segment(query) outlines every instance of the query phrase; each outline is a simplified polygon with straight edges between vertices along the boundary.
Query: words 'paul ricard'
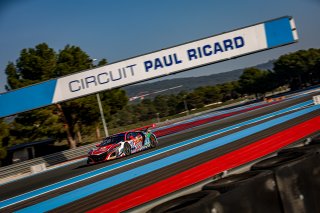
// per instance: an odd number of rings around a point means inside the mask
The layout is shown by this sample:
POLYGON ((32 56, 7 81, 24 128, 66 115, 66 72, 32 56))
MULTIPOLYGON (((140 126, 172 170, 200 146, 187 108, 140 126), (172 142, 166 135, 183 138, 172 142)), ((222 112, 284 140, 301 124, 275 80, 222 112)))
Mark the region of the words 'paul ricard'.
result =
MULTIPOLYGON (((137 71, 137 67, 142 67, 135 64, 123 67, 113 70, 104 71, 94 75, 91 75, 69 81, 68 86, 70 92, 76 92, 97 86, 107 84, 111 82, 118 81, 129 78, 134 78, 138 70, 137 71)), ((238 36, 231 39, 226 39, 219 42, 214 42, 210 44, 207 44, 188 49, 185 51, 187 62, 191 62, 203 58, 212 56, 244 47, 245 43, 243 36, 238 36)), ((154 59, 146 60, 143 63, 143 67, 145 72, 149 72, 162 69, 176 65, 181 64, 186 62, 176 53, 171 53, 173 54, 163 55, 159 57, 155 57, 154 59)))

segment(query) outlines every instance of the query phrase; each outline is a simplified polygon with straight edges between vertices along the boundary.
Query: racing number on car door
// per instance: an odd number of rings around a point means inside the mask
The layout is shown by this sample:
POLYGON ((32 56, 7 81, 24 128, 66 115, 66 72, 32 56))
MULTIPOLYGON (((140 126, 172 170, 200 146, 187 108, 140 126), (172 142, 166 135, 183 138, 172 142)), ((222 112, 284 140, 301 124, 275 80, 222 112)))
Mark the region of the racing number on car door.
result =
POLYGON ((142 133, 137 133, 135 140, 135 143, 138 150, 140 150, 142 148, 143 144, 143 138, 142 133))

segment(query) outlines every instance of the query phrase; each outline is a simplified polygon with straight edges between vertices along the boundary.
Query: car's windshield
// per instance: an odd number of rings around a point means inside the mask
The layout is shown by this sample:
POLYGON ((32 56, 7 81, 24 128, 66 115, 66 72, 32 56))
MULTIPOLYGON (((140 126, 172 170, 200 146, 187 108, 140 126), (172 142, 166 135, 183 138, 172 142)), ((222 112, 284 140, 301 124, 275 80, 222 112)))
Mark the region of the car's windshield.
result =
POLYGON ((105 145, 120 143, 118 142, 124 141, 124 134, 117 134, 119 135, 115 135, 110 137, 105 138, 104 141, 98 146, 107 146, 105 145))

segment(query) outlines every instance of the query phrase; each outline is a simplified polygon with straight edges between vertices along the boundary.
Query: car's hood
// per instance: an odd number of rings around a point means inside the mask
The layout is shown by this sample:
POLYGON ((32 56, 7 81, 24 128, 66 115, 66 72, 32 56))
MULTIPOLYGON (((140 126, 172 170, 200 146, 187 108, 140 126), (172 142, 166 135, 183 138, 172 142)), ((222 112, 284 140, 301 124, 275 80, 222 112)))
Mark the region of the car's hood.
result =
POLYGON ((93 155, 98 155, 109 151, 118 146, 118 144, 110 144, 110 145, 99 147, 95 148, 97 149, 91 150, 92 151, 88 154, 93 155))

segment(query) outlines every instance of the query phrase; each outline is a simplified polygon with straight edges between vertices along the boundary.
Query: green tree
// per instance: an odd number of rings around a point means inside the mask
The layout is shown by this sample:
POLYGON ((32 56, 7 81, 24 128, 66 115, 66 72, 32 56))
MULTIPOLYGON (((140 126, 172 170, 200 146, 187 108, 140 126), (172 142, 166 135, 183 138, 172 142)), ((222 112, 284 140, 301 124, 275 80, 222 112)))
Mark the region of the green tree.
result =
POLYGON ((60 139, 64 138, 63 123, 60 122, 60 116, 58 112, 54 106, 50 106, 39 110, 30 111, 19 114, 17 116, 12 124, 11 136, 14 136, 14 143, 16 144, 43 139, 54 136, 56 138, 60 139))
POLYGON ((66 45, 63 50, 59 51, 59 53, 57 59, 57 68, 55 69, 56 77, 58 77, 82 71, 88 69, 93 66, 92 65, 92 59, 79 47, 74 46, 66 45))
POLYGON ((190 93, 189 93, 186 98, 187 103, 188 107, 188 109, 202 108, 204 106, 203 97, 204 96, 200 95, 202 94, 195 91, 190 93))
MULTIPOLYGON (((320 82, 320 57, 315 60, 315 64, 313 68, 312 81, 313 84, 318 83, 320 82)), ((317 52, 320 56, 320 48, 319 50, 318 48, 317 52)))
POLYGON ((139 121, 146 121, 155 118, 156 116, 157 111, 153 103, 150 99, 144 99, 140 102, 142 103, 137 104, 135 108, 134 109, 136 114, 139 121))
POLYGON ((155 97, 153 101, 153 104, 156 110, 160 117, 164 117, 169 115, 169 111, 168 100, 169 97, 164 95, 159 95, 155 97))
MULTIPOLYGON (((56 52, 45 43, 40 43, 33 48, 23 49, 20 53, 20 57, 17 59, 16 64, 9 62, 6 68, 7 82, 6 89, 9 90, 16 89, 47 80, 55 76, 54 71, 56 68, 56 52)), ((62 124, 58 125, 56 109, 53 107, 47 107, 45 108, 39 109, 29 112, 20 113, 15 119, 12 130, 10 134, 15 143, 19 143, 44 137, 43 134, 48 133, 47 137, 51 137, 50 132, 57 138, 56 133, 61 131, 62 124), (39 119, 35 118, 38 116, 39 119), (40 121, 41 119, 45 120, 40 121), (47 129, 50 128, 50 131, 47 129)))
POLYGON ((312 84, 316 84, 316 83, 320 82, 320 49, 309 49, 311 56, 310 58, 312 58, 310 69, 311 74, 309 76, 311 77, 310 80, 312 84))
POLYGON ((271 74, 267 71, 263 71, 256 68, 247 68, 240 77, 239 84, 240 87, 242 92, 248 94, 255 94, 256 98, 259 98, 259 94, 263 94, 268 91, 269 88, 265 85, 271 84, 273 82, 268 82, 269 74, 271 74))
POLYGON ((112 123, 114 127, 119 126, 123 126, 133 124, 139 121, 138 120, 138 119, 134 109, 136 107, 134 106, 126 106, 125 108, 114 115, 113 116, 113 117, 111 121, 111 125, 112 123))
POLYGON ((283 85, 288 84, 293 91, 301 87, 319 80, 319 69, 316 67, 320 60, 320 49, 310 49, 308 50, 300 50, 296 52, 280 56, 278 60, 274 64, 274 71, 277 78, 277 82, 279 82, 279 86, 283 85))
POLYGON ((168 115, 174 115, 178 113, 177 108, 178 103, 179 105, 179 100, 176 95, 173 94, 169 95, 169 96, 167 100, 168 111, 168 115))
POLYGON ((209 104, 221 101, 222 100, 222 96, 220 88, 217 86, 207 86, 206 88, 205 86, 204 97, 204 102, 205 104, 209 104))
POLYGON ((5 72, 7 76, 7 80, 8 84, 5 87, 7 91, 25 86, 24 82, 20 79, 20 76, 18 71, 14 63, 13 62, 9 62, 5 70, 5 72))
POLYGON ((27 86, 36 83, 47 80, 55 76, 54 75, 53 71, 56 67, 56 55, 55 51, 51 48, 50 49, 46 43, 42 43, 32 48, 24 49, 20 52, 20 56, 15 65, 11 62, 9 62, 6 68, 7 80, 8 84, 6 88, 9 90, 27 86))
POLYGON ((2 120, 4 119, 0 119, 0 160, 5 158, 7 154, 7 149, 6 149, 9 144, 9 125, 2 120))
MULTIPOLYGON (((80 137, 80 131, 83 126, 99 123, 100 116, 95 97, 95 95, 90 96, 68 101, 40 109, 34 110, 30 112, 21 113, 16 117, 13 127, 12 136, 17 138, 24 142, 24 140, 32 140, 42 138, 43 136, 61 138, 61 132, 66 134, 70 149, 76 147, 76 136, 80 137)), ((74 46, 66 45, 64 49, 60 50, 58 54, 46 44, 42 43, 33 48, 25 49, 22 50, 16 64, 9 62, 6 69, 7 79, 8 84, 6 88, 9 90, 15 89, 39 82, 47 80, 51 78, 70 74, 94 67, 91 59, 81 48, 74 46)), ((120 110, 127 104, 127 98, 124 91, 120 90, 114 90, 101 93, 104 109, 107 119, 111 119, 111 114, 120 110)), ((97 65, 104 65, 108 62, 103 58, 97 65)))
POLYGON ((188 92, 184 91, 179 92, 176 96, 177 103, 176 108, 176 113, 180 113, 186 111, 186 106, 187 104, 187 108, 190 109, 190 105, 189 107, 187 101, 188 92))
POLYGON ((227 82, 219 85, 218 86, 220 90, 220 92, 222 96, 222 101, 226 101, 232 99, 237 98, 237 96, 238 96, 236 91, 238 90, 238 84, 234 82, 227 82))

